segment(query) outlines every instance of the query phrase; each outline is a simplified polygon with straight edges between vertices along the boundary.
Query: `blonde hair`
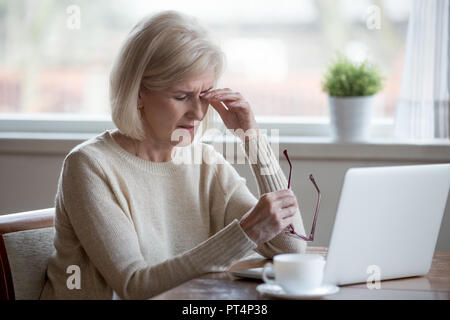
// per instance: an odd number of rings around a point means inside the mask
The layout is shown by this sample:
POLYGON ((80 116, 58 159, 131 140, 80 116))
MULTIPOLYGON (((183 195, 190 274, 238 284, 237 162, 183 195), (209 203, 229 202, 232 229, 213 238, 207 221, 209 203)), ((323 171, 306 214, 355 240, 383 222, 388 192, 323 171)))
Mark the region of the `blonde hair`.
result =
MULTIPOLYGON (((132 138, 142 141, 145 137, 144 127, 139 116, 137 108, 138 95, 141 88, 157 91, 163 91, 184 80, 202 75, 213 68, 215 75, 215 86, 223 72, 226 58, 218 45, 213 42, 205 28, 194 18, 173 10, 167 10, 145 17, 135 25, 128 35, 115 61, 110 74, 110 100, 112 120, 120 132, 132 138)), ((215 117, 211 106, 202 122, 201 136, 208 129, 213 127, 215 117)))

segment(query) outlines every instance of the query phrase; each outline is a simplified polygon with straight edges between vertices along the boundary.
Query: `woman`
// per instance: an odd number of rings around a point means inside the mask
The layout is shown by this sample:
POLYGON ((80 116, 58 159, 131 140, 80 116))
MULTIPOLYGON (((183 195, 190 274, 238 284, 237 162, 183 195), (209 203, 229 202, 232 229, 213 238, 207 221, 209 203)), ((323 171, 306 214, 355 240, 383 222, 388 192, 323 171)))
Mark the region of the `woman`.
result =
POLYGON ((260 133, 250 106, 240 94, 229 89, 213 89, 222 72, 223 56, 219 48, 212 43, 204 29, 192 18, 173 11, 166 11, 143 19, 130 33, 116 61, 111 73, 110 91, 113 120, 118 129, 107 131, 75 147, 64 159, 55 202, 56 214, 55 253, 49 263, 42 299, 147 299, 204 273, 226 269, 234 262, 255 250, 266 257, 285 252, 305 252, 305 242, 286 236, 283 231, 290 223, 304 235, 304 230, 295 195, 287 188, 287 182, 265 136, 260 133), (199 124, 206 120, 209 104, 217 111, 228 129, 253 130, 254 135, 241 138, 248 157, 253 138, 262 145, 257 149, 258 161, 252 165, 261 196, 258 201, 245 185, 245 181, 227 161, 194 165, 174 163, 179 150, 201 145, 203 156, 223 160, 225 159, 210 146, 203 143, 187 143, 196 135, 199 124), (182 141, 173 138, 174 131, 183 132, 182 141), (273 175, 261 174, 261 169, 272 169, 273 175))

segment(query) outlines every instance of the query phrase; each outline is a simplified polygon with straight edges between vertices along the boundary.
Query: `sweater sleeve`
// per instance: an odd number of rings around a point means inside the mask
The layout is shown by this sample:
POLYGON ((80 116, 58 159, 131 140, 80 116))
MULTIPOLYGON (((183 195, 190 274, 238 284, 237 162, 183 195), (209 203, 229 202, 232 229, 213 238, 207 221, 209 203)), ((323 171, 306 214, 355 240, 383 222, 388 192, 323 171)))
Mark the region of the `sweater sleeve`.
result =
MULTIPOLYGON (((257 181, 259 196, 278 190, 287 189, 287 180, 269 144, 266 135, 251 136, 248 142, 240 144, 244 149, 251 166, 252 172, 257 181)), ((245 184, 245 179, 241 177, 229 163, 225 162, 222 171, 224 190, 231 190, 227 204, 225 217, 225 224, 233 220, 240 220, 243 215, 254 207, 258 201, 245 184)), ((302 253, 306 251, 307 242, 290 237, 282 232, 268 242, 259 245, 255 250, 260 254, 268 258, 278 254, 295 252, 302 253)), ((305 232, 300 210, 295 214, 293 225, 297 233, 305 235, 305 232)))
POLYGON ((224 268, 245 255, 256 246, 241 228, 237 220, 232 219, 224 228, 211 237, 190 250, 167 260, 159 264, 152 265, 144 259, 140 249, 138 238, 131 218, 120 207, 108 183, 108 179, 97 159, 81 151, 76 151, 66 157, 63 168, 62 196, 65 210, 74 231, 89 259, 111 288, 123 299, 146 299, 162 292, 216 268, 224 268))

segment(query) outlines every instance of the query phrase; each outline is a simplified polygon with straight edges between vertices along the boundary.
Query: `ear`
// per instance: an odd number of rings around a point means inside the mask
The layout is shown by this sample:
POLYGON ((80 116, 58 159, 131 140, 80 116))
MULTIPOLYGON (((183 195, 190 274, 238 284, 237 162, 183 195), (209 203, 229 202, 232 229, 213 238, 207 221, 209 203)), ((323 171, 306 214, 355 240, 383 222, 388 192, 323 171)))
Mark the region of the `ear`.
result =
POLYGON ((144 106, 144 102, 143 98, 145 90, 141 84, 139 91, 138 92, 137 106, 142 107, 144 106))

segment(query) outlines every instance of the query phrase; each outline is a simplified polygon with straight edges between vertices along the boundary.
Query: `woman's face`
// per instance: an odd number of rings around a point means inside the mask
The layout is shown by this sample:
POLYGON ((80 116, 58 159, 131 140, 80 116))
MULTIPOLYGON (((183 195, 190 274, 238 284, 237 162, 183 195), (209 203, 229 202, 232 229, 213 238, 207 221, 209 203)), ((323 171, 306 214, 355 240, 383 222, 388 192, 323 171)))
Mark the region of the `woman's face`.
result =
POLYGON ((176 146, 179 142, 180 136, 186 136, 190 140, 188 144, 184 138, 182 145, 187 145, 192 141, 200 123, 205 116, 209 105, 208 101, 201 98, 199 95, 213 89, 215 81, 215 74, 212 72, 199 77, 182 82, 167 90, 159 92, 146 90, 140 90, 138 105, 142 107, 142 115, 147 137, 151 137, 154 142, 176 146), (194 130, 188 130, 180 128, 180 126, 194 126, 194 130))

